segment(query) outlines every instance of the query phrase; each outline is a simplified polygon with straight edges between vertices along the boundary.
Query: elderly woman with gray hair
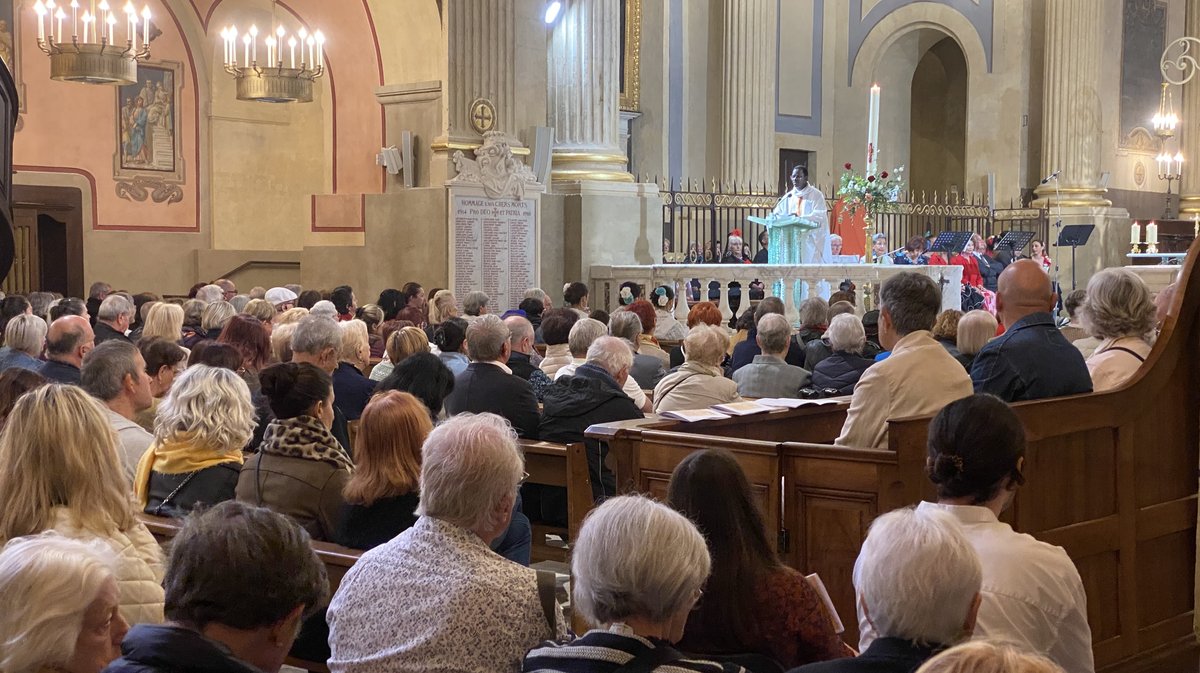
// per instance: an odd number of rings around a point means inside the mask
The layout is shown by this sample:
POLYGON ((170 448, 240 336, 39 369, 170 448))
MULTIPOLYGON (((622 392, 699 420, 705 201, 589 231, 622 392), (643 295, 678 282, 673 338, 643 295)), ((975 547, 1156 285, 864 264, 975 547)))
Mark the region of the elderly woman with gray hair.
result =
POLYGON ((833 318, 825 334, 833 353, 816 364, 812 373, 812 386, 818 390, 835 390, 837 395, 850 395, 864 372, 875 362, 862 356, 866 343, 865 329, 860 319, 852 314, 840 314, 833 318))
POLYGON ((611 498, 587 515, 572 553, 573 606, 595 628, 567 645, 544 644, 525 655, 523 672, 572 673, 579 671, 667 671, 744 672, 742 666, 692 659, 674 649, 671 644, 681 639, 690 613, 700 598, 712 564, 703 535, 683 515, 662 504, 637 495, 611 498))
POLYGON ((677 370, 663 378, 654 389, 653 410, 656 414, 668 411, 706 408, 713 405, 741 401, 736 382, 726 378, 721 366, 730 339, 721 329, 705 325, 698 325, 692 329, 684 341, 685 362, 677 370))
POLYGON ((1092 379, 1094 392, 1099 392, 1120 387, 1134 376, 1152 350, 1151 337, 1155 328, 1156 309, 1149 290, 1139 276, 1125 268, 1110 268, 1093 275, 1088 284, 1082 311, 1085 326, 1093 337, 1101 340, 1095 351, 1086 361, 1092 379))

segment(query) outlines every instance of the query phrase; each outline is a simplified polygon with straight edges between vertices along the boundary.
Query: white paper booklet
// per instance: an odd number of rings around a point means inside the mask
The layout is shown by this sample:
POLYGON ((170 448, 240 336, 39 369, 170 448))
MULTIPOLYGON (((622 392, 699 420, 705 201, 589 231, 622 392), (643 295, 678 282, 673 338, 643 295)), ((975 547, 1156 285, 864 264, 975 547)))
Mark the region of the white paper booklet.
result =
POLYGON ((772 411, 773 407, 761 404, 755 401, 738 402, 714 405, 712 409, 719 412, 735 416, 741 416, 772 411))
POLYGON ((692 422, 706 420, 714 420, 731 418, 729 415, 710 409, 695 409, 693 410, 682 410, 659 412, 660 416, 686 422, 692 422))
POLYGON ((818 594, 834 626, 835 633, 842 634, 845 630, 844 626, 834 606, 823 582, 817 574, 815 573, 806 576, 806 579, 810 585, 818 594))
POLYGON ((789 408, 793 409, 805 406, 818 406, 823 405, 838 404, 840 400, 834 398, 820 399, 777 398, 763 398, 756 401, 758 404, 776 408, 789 408))

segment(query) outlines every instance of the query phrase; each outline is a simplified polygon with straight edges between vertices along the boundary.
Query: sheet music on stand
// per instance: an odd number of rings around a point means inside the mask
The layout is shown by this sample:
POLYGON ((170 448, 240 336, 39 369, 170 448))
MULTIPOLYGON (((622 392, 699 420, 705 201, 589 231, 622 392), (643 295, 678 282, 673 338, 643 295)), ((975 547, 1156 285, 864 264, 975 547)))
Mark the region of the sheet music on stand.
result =
POLYGON ((1089 224, 1064 225, 1060 232, 1057 245, 1075 247, 1082 246, 1086 244, 1095 228, 1095 225, 1089 224))
POLYGON ((971 238, 973 232, 964 232, 942 231, 937 237, 929 249, 932 251, 940 251, 955 254, 961 253, 971 238))
POLYGON ((1030 231, 1004 231, 994 244, 996 250, 1007 247, 1011 251, 1015 253, 1024 249, 1035 238, 1035 233, 1030 231))

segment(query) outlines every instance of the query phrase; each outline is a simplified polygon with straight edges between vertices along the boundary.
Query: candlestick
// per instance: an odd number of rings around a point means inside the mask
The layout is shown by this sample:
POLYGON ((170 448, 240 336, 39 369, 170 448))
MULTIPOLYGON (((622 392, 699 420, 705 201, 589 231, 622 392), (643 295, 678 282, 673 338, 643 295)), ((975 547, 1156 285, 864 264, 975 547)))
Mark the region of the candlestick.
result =
POLYGON ((1177 168, 1174 175, 1182 175, 1182 166, 1184 158, 1181 152, 1177 152, 1174 158, 1177 168))
POLYGON ((107 17, 106 23, 107 25, 107 31, 109 43, 115 43, 115 26, 117 22, 115 15, 110 12, 107 17))
POLYGON ((315 41, 314 37, 310 35, 306 40, 306 44, 308 48, 308 61, 310 68, 315 68, 314 49, 315 41))
POLYGON ((290 50, 290 66, 292 69, 296 69, 296 51, 297 41, 295 37, 290 37, 288 43, 290 50))
POLYGON ((1158 241, 1157 233, 1158 229, 1156 222, 1152 221, 1146 226, 1146 242, 1150 245, 1156 245, 1158 241))
POLYGON ((866 171, 868 175, 875 175, 877 166, 879 110, 881 90, 878 84, 873 84, 870 90, 869 105, 866 171))
POLYGON ((62 26, 63 22, 66 17, 64 10, 60 7, 57 11, 55 17, 57 21, 57 28, 56 33, 58 42, 61 44, 63 41, 63 33, 62 26))
POLYGON ((45 17, 47 10, 42 0, 37 0, 34 9, 38 17, 38 38, 39 42, 44 42, 46 38, 45 27, 45 17))
POLYGON ((78 11, 79 5, 78 0, 72 0, 70 6, 72 10, 72 37, 74 41, 78 36, 78 11))
POLYGON ((284 39, 286 35, 286 31, 282 25, 279 25, 275 31, 276 39, 275 54, 277 62, 273 62, 273 65, 276 65, 281 68, 283 67, 282 48, 284 44, 284 39))
POLYGON ((318 30, 315 34, 316 47, 317 67, 319 69, 323 68, 323 46, 325 42, 325 38, 322 32, 318 30))
POLYGON ((256 25, 252 25, 249 32, 251 39, 251 54, 252 62, 257 63, 257 40, 258 30, 256 25))
POLYGON ((1131 252, 1135 254, 1139 252, 1139 246, 1141 237, 1140 234, 1140 225, 1135 220, 1131 226, 1130 238, 1131 248, 1131 252))
POLYGON ((244 55, 244 67, 249 67, 251 62, 250 59, 250 46, 252 38, 249 34, 243 35, 244 55))
POLYGON ((89 40, 89 27, 93 19, 89 12, 85 10, 82 17, 82 42, 87 43, 89 40))
POLYGON ((148 49, 150 40, 150 33, 151 13, 148 6, 144 5, 141 15, 143 20, 143 43, 148 49))
POLYGON ((108 39, 106 19, 110 7, 107 0, 101 0, 97 6, 98 12, 92 12, 97 23, 96 30, 96 37, 98 41, 102 42, 108 39))

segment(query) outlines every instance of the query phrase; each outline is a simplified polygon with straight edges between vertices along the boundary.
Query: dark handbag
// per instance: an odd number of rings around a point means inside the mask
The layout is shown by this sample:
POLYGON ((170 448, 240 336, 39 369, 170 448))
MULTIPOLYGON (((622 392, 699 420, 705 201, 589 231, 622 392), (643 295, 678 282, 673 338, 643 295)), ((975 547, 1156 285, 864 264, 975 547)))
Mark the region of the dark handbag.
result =
POLYGON ((156 506, 152 510, 147 513, 157 516, 163 516, 162 511, 190 481, 198 472, 198 470, 190 473, 156 506))

